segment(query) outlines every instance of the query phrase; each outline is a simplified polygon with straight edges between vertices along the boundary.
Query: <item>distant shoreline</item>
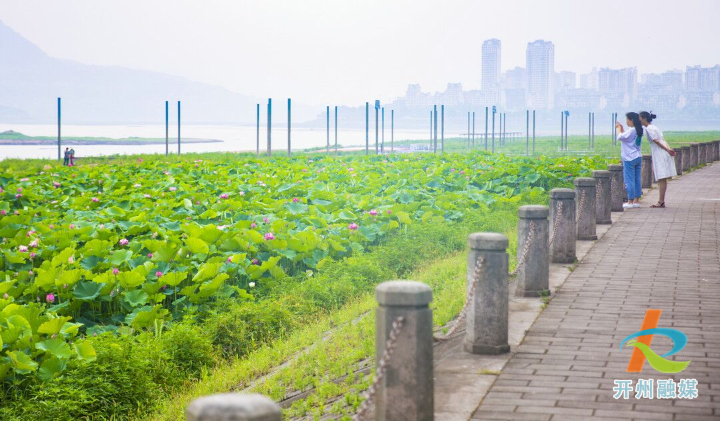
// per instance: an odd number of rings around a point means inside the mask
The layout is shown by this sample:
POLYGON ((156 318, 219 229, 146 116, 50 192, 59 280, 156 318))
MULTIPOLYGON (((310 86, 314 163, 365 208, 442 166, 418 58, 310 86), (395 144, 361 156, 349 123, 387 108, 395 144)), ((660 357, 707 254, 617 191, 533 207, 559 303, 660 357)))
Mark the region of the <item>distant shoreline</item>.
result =
MULTIPOLYGON (((121 145, 165 145, 165 139, 135 139, 131 138, 121 139, 94 139, 72 138, 61 138, 62 145, 121 145)), ((0 145, 19 146, 28 146, 33 145, 48 146, 57 145, 57 139, 26 138, 20 139, 6 139, 0 138, 0 145)), ((211 139, 181 138, 182 144, 211 143, 222 143, 222 140, 211 139)), ((177 144, 177 138, 168 140, 170 144, 177 144)))

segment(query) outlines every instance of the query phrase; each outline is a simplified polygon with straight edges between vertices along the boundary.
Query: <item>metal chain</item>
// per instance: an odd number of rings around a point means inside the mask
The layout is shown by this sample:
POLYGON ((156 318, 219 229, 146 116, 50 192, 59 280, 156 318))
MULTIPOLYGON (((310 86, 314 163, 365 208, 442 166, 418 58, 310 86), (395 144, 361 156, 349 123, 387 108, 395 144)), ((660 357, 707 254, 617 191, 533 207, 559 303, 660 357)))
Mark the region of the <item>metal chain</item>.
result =
POLYGON ((524 266, 530 246, 534 238, 535 232, 535 224, 532 220, 529 225, 529 230, 528 234, 523 251, 519 260, 515 268, 515 270, 510 273, 510 276, 516 276, 524 266))
POLYGON ((577 213, 575 222, 577 223, 579 220, 583 212, 585 203, 585 199, 586 193, 584 189, 582 189, 580 195, 580 200, 577 213))
POLYGON ((391 330, 382 356, 377 365, 375 378, 372 384, 365 393, 365 400, 359 408, 353 419, 355 421, 359 421, 363 419, 373 402, 377 389, 387 370, 387 365, 394 352, 398 335, 404 323, 405 319, 403 316, 397 318, 393 321, 391 330))
POLYGON ((562 218, 563 205, 562 201, 557 201, 557 208, 553 223, 553 230, 548 243, 549 246, 552 246, 553 243, 558 229, 559 222, 562 218))
POLYGON ((443 341, 451 339, 455 334, 458 329, 462 326, 466 317, 471 301, 475 294, 475 291, 479 282, 483 260, 483 257, 477 257, 476 263, 473 275, 473 282, 467 294, 464 306, 455 322, 448 332, 444 335, 433 335, 433 339, 437 341, 443 341))

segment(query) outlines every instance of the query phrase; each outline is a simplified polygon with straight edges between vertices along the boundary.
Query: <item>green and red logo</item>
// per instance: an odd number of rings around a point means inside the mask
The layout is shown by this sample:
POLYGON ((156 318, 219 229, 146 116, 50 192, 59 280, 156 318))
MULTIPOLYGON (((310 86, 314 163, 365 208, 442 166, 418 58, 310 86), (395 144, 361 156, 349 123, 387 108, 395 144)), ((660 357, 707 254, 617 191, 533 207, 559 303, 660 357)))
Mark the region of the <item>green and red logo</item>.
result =
POLYGON ((683 371, 691 361, 674 361, 664 358, 675 354, 683 349, 687 343, 687 336, 682 332, 678 330, 669 328, 657 328, 662 310, 658 309, 647 309, 641 326, 641 330, 626 337, 620 344, 620 350, 626 342, 628 346, 634 347, 626 372, 641 372, 646 359, 652 368, 663 373, 677 373, 683 371), (660 356, 650 348, 654 335, 661 335, 669 337, 673 342, 673 348, 668 352, 660 356))

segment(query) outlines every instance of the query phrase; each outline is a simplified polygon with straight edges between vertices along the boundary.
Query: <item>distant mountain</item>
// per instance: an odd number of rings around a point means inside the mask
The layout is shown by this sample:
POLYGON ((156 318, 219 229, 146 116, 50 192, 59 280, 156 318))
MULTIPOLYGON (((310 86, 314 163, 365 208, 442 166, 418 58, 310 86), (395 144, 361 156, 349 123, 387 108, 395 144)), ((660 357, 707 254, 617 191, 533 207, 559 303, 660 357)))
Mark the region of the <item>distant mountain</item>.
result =
MULTIPOLYGON (((164 100, 170 100, 171 120, 175 119, 178 99, 182 101, 182 121, 189 123, 230 123, 255 124, 256 103, 261 103, 261 121, 265 120, 266 101, 232 92, 225 88, 192 81, 185 78, 149 71, 137 70, 116 66, 96 66, 50 57, 38 47, 0 21, 0 123, 50 123, 56 121, 56 109, 57 97, 63 97, 63 121, 70 124, 164 123, 164 100)), ((300 104, 293 104, 293 120, 298 121, 314 118, 318 112, 300 104)), ((286 119, 284 100, 277 99, 273 112, 273 121, 280 123, 286 119)))

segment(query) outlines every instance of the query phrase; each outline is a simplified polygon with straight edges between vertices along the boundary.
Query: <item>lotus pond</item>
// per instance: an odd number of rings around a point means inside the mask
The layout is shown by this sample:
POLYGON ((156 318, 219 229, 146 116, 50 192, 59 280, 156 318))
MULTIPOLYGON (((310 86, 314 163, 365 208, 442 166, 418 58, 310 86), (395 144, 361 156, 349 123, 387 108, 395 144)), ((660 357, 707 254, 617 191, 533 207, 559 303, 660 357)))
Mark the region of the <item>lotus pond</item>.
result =
MULTIPOLYGON (((502 155, 464 154, 351 157, 315 156, 263 159, 226 154, 116 159, 71 168, 40 161, 6 161, 0 164, 0 382, 8 417, 21 417, 20 400, 80 373, 91 373, 94 366, 121 358, 115 347, 163 342, 155 357, 143 370, 165 363, 168 358, 183 367, 181 378, 168 386, 160 372, 151 380, 166 392, 177 388, 220 361, 228 361, 284 335, 320 314, 330 312, 381 281, 388 268, 359 275, 368 282, 351 282, 333 290, 332 281, 321 281, 325 272, 345 273, 347 263, 419 228, 431 233, 468 221, 468 215, 482 219, 502 208, 511 214, 520 203, 545 203, 548 189, 571 185, 571 179, 607 165, 604 158, 509 158, 502 155), (254 347, 247 347, 219 333, 217 318, 230 313, 247 324, 254 347), (190 362, 198 349, 183 354, 176 346, 198 336, 208 359, 190 362), (305 295, 311 301, 336 301, 330 305, 309 307, 295 298, 305 295), (332 292, 321 296, 320 287, 332 292)), ((156 396, 149 392, 126 405, 109 408, 73 396, 72 416, 122 419, 156 396)), ((40 396, 41 407, 53 407, 55 396, 40 396)))

